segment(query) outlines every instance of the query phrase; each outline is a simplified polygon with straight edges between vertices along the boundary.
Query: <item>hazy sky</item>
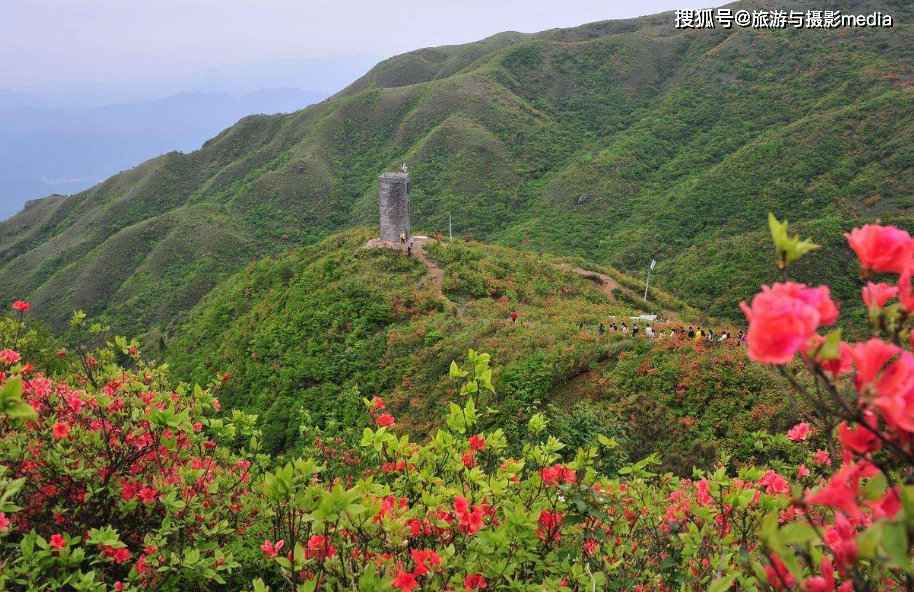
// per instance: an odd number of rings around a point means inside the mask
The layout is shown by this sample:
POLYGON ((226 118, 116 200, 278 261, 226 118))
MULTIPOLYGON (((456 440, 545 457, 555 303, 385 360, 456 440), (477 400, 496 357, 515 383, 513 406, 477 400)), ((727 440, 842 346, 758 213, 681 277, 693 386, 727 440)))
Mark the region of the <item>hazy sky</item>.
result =
POLYGON ((47 94, 89 94, 116 100, 164 95, 186 90, 252 90, 257 88, 287 86, 336 89, 378 59, 421 47, 473 41, 504 30, 530 32, 612 18, 622 18, 674 9, 715 5, 707 0, 306 0, 4 0, 0 24, 0 90, 47 94))

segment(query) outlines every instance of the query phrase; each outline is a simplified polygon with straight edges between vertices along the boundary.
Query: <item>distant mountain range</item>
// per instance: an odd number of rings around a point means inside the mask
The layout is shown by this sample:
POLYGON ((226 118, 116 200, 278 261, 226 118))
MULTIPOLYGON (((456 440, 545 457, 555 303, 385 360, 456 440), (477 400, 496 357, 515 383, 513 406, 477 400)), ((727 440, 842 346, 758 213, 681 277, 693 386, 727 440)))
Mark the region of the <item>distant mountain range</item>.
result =
MULTIPOLYGON (((773 211, 824 247, 803 260, 796 277, 806 281, 830 281, 839 299, 858 301, 860 284, 841 232, 856 224, 877 219, 914 229, 914 10, 909 0, 752 0, 729 5, 734 9, 838 9, 851 14, 883 11, 896 17, 894 28, 676 30, 672 13, 527 34, 506 32, 476 43, 419 50, 386 60, 331 99, 287 115, 246 117, 189 154, 169 152, 70 198, 42 200, 0 226, 0 303, 19 296, 33 300, 36 313, 60 326, 76 307, 108 318, 117 328, 132 334, 170 326, 221 281, 253 260, 315 242, 346 227, 377 223, 377 174, 407 161, 412 174, 414 229, 447 232, 449 216, 455 233, 522 248, 583 257, 638 274, 656 257, 656 283, 711 315, 740 319, 738 300, 752 296, 760 283, 777 280, 765 219, 773 211)), ((89 174, 63 167, 44 176, 64 178, 89 174)))
POLYGON ((240 95, 225 93, 184 93, 161 99, 96 107, 63 107, 41 104, 40 98, 14 93, 0 93, 0 220, 20 210, 26 200, 53 194, 70 194, 84 190, 112 175, 150 158, 171 150, 188 151, 198 149, 204 141, 245 116, 256 113, 279 113, 296 111, 325 98, 329 92, 288 89, 271 89, 240 95))

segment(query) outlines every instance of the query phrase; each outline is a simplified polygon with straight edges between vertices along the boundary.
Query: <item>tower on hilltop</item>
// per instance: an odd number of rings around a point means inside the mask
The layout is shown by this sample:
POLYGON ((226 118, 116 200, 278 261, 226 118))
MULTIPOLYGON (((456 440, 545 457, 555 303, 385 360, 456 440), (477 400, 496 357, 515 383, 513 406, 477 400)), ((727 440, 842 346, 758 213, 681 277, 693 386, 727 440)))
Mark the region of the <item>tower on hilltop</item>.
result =
POLYGON ((379 176, 379 203, 380 239, 386 241, 397 243, 401 241, 401 237, 408 240, 410 236, 410 221, 409 174, 405 172, 388 172, 379 176))

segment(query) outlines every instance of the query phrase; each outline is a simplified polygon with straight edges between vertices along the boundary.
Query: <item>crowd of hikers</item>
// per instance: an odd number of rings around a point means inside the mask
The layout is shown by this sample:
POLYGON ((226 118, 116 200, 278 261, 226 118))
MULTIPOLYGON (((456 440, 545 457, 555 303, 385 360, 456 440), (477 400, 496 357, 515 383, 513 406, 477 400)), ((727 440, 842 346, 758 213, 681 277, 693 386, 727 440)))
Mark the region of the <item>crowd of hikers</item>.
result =
MULTIPOLYGON (((601 336, 610 333, 615 333, 650 339, 675 339, 692 341, 696 343, 728 344, 732 343, 744 344, 746 339, 745 331, 740 330, 735 333, 728 329, 720 331, 698 325, 690 325, 666 323, 660 325, 647 322, 642 325, 633 320, 630 325, 624 321, 618 322, 613 321, 608 323, 599 322, 597 326, 597 334, 601 336)), ((582 321, 578 328, 584 330, 587 324, 582 321)))
MULTIPOLYGON (((624 321, 619 322, 614 321, 610 322, 599 322, 596 326, 596 333, 601 336, 611 333, 651 339, 673 339, 691 341, 697 343, 724 344, 745 344, 746 334, 741 329, 735 332, 727 329, 718 332, 711 328, 701 326, 669 323, 657 323, 632 321, 630 324, 624 321)), ((586 330, 590 324, 582 320, 579 325, 579 330, 586 330)))
MULTIPOLYGON (((596 324, 596 334, 602 336, 611 333, 651 339, 673 339, 689 341, 699 344, 733 344, 746 345, 746 333, 742 330, 733 331, 726 329, 718 332, 713 329, 699 325, 689 325, 657 320, 653 322, 637 321, 633 319, 630 326, 626 321, 597 322, 580 321, 578 329, 583 331, 588 329, 596 324)), ((519 316, 517 311, 512 311, 509 316, 512 323, 516 325, 519 316)))

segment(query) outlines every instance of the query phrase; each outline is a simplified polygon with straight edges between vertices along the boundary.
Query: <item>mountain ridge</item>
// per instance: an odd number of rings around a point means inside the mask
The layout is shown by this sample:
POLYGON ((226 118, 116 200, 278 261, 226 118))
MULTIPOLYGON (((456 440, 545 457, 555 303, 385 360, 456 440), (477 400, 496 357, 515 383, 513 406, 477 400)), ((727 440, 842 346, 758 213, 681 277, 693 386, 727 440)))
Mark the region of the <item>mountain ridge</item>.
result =
MULTIPOLYGON (((503 33, 478 43, 419 50, 387 60, 330 99, 290 115, 246 117, 189 154, 170 153, 147 162, 74 197, 42 203, 0 225, 0 298, 30 297, 38 314, 59 327, 76 307, 107 318, 121 330, 138 333, 171 327, 208 290, 252 259, 315 242, 337 230, 376 220, 376 174, 406 159, 413 170, 414 226, 428 232, 445 229, 450 215, 457 233, 519 247, 575 255, 637 271, 654 255, 659 259, 657 282, 715 315, 737 318, 735 303, 771 277, 761 230, 768 210, 790 218, 816 238, 876 215, 914 229, 907 196, 914 190, 911 168, 914 61, 911 7, 900 2, 829 2, 828 6, 863 12, 880 6, 897 12, 894 30, 843 31, 676 30, 670 13, 529 34, 503 33), (788 164, 789 175, 769 176, 774 164, 788 164), (824 125, 809 132, 802 121, 824 125)), ((846 247, 829 242, 799 270, 801 279, 828 280, 846 268, 846 247)), ((858 286, 846 280, 835 285, 839 297, 852 295, 858 286)), ((731 7, 775 6, 770 2, 740 2, 731 7)))

